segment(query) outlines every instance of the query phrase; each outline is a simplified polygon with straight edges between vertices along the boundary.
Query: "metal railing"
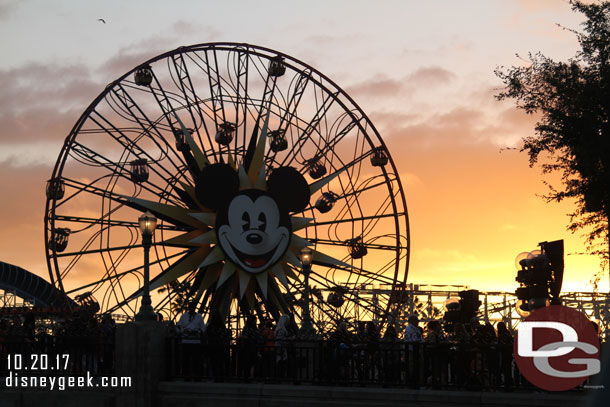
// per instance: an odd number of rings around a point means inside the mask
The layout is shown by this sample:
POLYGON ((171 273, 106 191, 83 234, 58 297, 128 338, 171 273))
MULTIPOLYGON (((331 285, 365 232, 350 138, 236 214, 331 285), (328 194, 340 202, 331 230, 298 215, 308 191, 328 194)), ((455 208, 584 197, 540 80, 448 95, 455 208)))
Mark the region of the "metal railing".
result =
POLYGON ((305 384, 398 386, 416 388, 422 387, 444 389, 488 389, 492 390, 533 389, 521 376, 514 362, 511 345, 470 346, 447 342, 438 344, 393 342, 334 344, 327 341, 297 341, 269 346, 240 342, 221 345, 182 343, 180 337, 167 337, 166 357, 169 379, 237 381, 283 382, 305 384))

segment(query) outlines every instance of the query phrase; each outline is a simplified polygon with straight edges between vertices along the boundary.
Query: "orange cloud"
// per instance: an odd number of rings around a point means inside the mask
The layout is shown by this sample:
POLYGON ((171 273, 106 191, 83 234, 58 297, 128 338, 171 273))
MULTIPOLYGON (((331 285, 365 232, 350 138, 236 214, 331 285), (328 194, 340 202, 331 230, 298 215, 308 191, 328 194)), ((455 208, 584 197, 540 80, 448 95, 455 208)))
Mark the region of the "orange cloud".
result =
POLYGON ((346 89, 346 93, 356 95, 360 98, 367 97, 377 97, 394 96, 400 93, 403 86, 403 82, 385 77, 383 76, 379 76, 365 81, 349 87, 346 89))
POLYGON ((420 68, 412 74, 408 76, 408 81, 413 84, 420 85, 433 85, 448 84, 454 77, 455 79, 455 74, 443 68, 436 66, 432 66, 428 67, 420 68))
POLYGON ((405 96, 418 90, 443 85, 447 85, 455 76, 452 72, 437 66, 431 66, 418 69, 412 73, 401 79, 395 79, 389 78, 383 75, 379 75, 356 84, 350 86, 345 89, 348 94, 353 95, 356 100, 360 99, 371 98, 405 96))

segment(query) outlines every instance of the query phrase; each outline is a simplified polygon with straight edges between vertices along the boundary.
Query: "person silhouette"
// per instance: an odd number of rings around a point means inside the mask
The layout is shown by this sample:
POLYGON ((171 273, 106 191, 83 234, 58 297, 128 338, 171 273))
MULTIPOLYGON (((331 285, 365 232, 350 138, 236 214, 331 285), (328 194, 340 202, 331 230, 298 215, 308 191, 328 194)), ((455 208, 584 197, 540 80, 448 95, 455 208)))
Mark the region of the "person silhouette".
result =
POLYGON ((176 327, 178 333, 180 337, 181 350, 182 354, 182 375, 189 379, 195 376, 200 376, 202 373, 202 349, 201 338, 206 328, 203 318, 196 310, 196 304, 190 303, 187 310, 181 317, 176 327))

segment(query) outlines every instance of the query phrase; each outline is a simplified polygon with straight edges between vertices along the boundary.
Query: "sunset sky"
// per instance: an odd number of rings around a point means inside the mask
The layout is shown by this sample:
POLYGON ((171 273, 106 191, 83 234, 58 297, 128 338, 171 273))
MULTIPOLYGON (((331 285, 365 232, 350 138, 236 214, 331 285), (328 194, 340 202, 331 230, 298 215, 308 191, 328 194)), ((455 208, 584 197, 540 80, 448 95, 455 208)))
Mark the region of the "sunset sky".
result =
MULTIPOLYGON (((48 279, 44 254, 43 227, 44 189, 65 137, 85 108, 113 80, 149 58, 180 46, 214 41, 251 43, 284 52, 318 69, 350 94, 377 127, 398 167, 406 194, 411 230, 412 245, 409 283, 462 284, 488 291, 515 291, 515 257, 521 252, 536 249, 537 242, 564 239, 567 252, 564 291, 591 291, 589 281, 600 267, 598 258, 579 254, 585 251, 584 238, 566 231, 573 202, 547 203, 539 196, 547 191, 542 179, 558 185, 558 177, 542 176, 540 168, 529 168, 527 155, 504 147, 520 147, 519 139, 532 134, 536 119, 518 111, 510 101, 500 103, 494 99, 502 85, 493 72, 497 66, 524 65, 528 52, 539 52, 558 60, 566 60, 579 49, 575 36, 559 26, 577 30, 582 19, 565 0, 507 1, 306 1, 175 1, 105 1, 95 2, 27 0, 0 0, 0 208, 0 260, 23 267, 48 279)), ((599 290, 608 291, 608 275, 601 282, 599 290)))

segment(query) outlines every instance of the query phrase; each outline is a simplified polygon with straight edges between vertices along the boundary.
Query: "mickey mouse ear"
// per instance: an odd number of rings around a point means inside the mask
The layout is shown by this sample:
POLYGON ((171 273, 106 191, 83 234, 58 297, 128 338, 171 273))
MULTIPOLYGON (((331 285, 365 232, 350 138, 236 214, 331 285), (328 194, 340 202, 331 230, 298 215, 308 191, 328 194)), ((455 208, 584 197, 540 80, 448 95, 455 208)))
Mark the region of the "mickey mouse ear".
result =
POLYGON ((273 197, 280 207, 289 212, 301 212, 308 206, 310 198, 310 190, 306 180, 294 167, 281 167, 274 170, 269 177, 267 181, 268 190, 269 194, 273 197))
POLYGON ((229 200, 239 191, 239 178, 237 173, 230 165, 222 163, 215 163, 206 166, 199 174, 196 181, 195 191, 197 198, 201 204, 210 209, 216 210, 228 204, 229 200))

